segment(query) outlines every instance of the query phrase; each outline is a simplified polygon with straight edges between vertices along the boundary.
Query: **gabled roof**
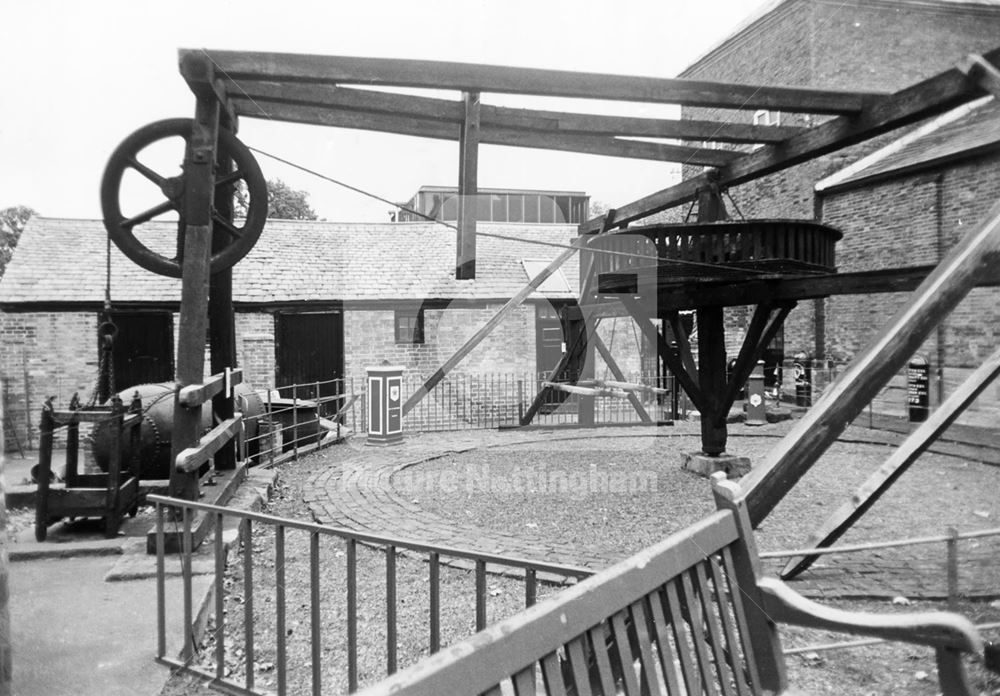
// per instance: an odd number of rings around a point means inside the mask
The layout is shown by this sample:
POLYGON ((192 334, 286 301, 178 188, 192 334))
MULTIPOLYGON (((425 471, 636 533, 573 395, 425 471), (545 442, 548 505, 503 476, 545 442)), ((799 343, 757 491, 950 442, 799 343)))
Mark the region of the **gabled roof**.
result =
MULTIPOLYGON (((454 279, 456 231, 434 223, 343 223, 269 220, 254 250, 233 268, 233 302, 245 304, 426 299, 496 300, 510 298, 529 282, 521 259, 553 259, 561 249, 482 236, 477 239, 477 278, 473 281, 454 279)), ((0 284, 0 305, 9 306, 27 303, 100 303, 104 299, 106 234, 102 221, 33 217, 27 225, 0 284)), ((113 302, 177 303, 180 297, 180 281, 148 272, 132 262, 111 245, 111 296, 113 302)), ((576 225, 478 224, 479 231, 561 245, 569 244, 576 235, 576 225)), ((169 245, 176 237, 176 223, 150 223, 149 247, 160 248, 154 237, 169 245)), ((570 261, 562 267, 570 289, 578 288, 578 262, 570 261)), ((571 298, 574 292, 541 292, 534 297, 571 298)))
POLYGON ((816 191, 825 194, 940 167, 949 163, 1000 150, 1000 103, 992 97, 985 97, 957 108, 944 114, 866 157, 815 184, 816 191))

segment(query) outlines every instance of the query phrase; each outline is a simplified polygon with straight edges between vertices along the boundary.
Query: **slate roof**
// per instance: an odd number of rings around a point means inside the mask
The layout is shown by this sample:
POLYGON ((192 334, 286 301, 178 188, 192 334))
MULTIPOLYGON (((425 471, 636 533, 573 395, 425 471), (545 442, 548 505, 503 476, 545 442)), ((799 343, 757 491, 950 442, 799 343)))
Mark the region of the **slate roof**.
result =
POLYGON ((1000 152, 1000 102, 991 96, 956 108, 816 184, 816 191, 826 193, 939 167, 945 164, 991 152, 1000 152))
MULTIPOLYGON (((473 281, 454 280, 456 231, 434 223, 343 223, 269 220, 259 241, 250 254, 234 267, 234 303, 253 303, 443 299, 492 300, 510 298, 528 282, 521 259, 552 259, 562 251, 555 247, 479 236, 477 242, 477 278, 473 281)), ((102 221, 35 217, 30 220, 0 282, 0 305, 8 306, 26 303, 100 303, 104 299, 106 234, 102 221)), ((111 248, 112 302, 177 303, 180 297, 180 281, 151 273, 130 262, 113 244, 111 248)), ((479 231, 568 245, 576 235, 576 225, 540 225, 479 223, 479 231)), ((167 249, 176 239, 176 222, 145 224, 151 231, 147 246, 167 249)), ((578 288, 578 258, 573 258, 561 267, 571 289, 578 288)), ((574 292, 544 292, 531 297, 571 298, 574 292)))

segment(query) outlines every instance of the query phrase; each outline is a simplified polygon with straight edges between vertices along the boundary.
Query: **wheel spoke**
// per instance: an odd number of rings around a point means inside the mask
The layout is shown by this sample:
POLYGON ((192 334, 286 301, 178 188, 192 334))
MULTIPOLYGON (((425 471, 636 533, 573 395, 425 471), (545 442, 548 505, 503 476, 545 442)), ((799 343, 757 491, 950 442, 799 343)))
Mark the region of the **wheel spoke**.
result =
POLYGON ((242 170, 237 170, 216 179, 215 183, 216 189, 231 184, 244 178, 244 174, 242 170))
POLYGON ((235 227, 218 212, 213 210, 212 218, 215 223, 229 233, 231 237, 238 239, 242 237, 242 232, 235 227))
POLYGON ((138 161, 134 155, 128 159, 128 164, 134 169, 158 186, 162 187, 165 180, 162 176, 147 166, 138 161))
POLYGON ((168 200, 133 217, 127 219, 123 219, 119 224, 124 228, 130 230, 137 225, 147 222, 159 215, 172 210, 176 210, 174 202, 168 200))

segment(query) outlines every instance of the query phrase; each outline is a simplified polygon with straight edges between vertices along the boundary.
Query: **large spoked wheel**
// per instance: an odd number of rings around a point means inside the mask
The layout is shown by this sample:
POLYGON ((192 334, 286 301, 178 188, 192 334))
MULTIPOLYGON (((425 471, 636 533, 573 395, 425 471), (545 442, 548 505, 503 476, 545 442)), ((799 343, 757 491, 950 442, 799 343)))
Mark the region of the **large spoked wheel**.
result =
MULTIPOLYGON (((162 165, 144 162, 139 158, 144 151, 157 149, 161 141, 178 140, 186 147, 191 136, 192 120, 184 118, 157 121, 141 128, 126 138, 111 155, 102 179, 101 199, 104 222, 112 240, 125 255, 141 267, 158 274, 178 278, 182 276, 185 174, 182 169, 176 176, 162 176, 162 165), (145 224, 172 213, 179 219, 176 253, 172 258, 148 246, 142 239, 145 224), (139 181, 151 183, 165 200, 150 206, 142 205, 140 212, 123 214, 121 198, 123 183, 128 172, 137 172, 139 181)), ((234 165, 232 173, 217 174, 215 181, 215 200, 232 199, 240 182, 246 206, 246 217, 241 223, 228 221, 217 209, 212 210, 213 235, 223 234, 228 242, 211 256, 210 273, 216 273, 231 267, 247 254, 260 236, 267 216, 267 187, 259 166, 249 149, 229 131, 219 130, 218 145, 221 156, 231 158, 234 165)))

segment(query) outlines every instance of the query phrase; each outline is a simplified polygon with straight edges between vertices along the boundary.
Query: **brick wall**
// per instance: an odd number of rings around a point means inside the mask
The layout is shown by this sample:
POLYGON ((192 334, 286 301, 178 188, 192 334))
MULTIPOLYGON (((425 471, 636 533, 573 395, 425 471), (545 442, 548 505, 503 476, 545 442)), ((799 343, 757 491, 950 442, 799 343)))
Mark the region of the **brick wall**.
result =
MULTIPOLYGON (((823 220, 845 232, 838 250, 839 270, 847 271, 934 264, 967 232, 973 229, 1000 195, 1000 157, 990 156, 950 167, 940 173, 913 176, 826 195, 822 201, 823 220)), ((1000 345, 997 328, 1000 317, 1000 299, 996 288, 975 288, 917 351, 932 364, 932 401, 951 392, 959 381, 1000 345)), ((827 301, 826 342, 828 356, 840 360, 850 359, 874 339, 878 332, 907 301, 908 293, 828 297, 827 301)), ((969 418, 998 414, 999 388, 993 388, 979 399, 969 418)))
POLYGON ((17 444, 26 447, 37 446, 37 427, 41 408, 47 396, 56 396, 56 407, 66 407, 74 392, 79 392, 81 400, 86 401, 90 398, 96 381, 98 366, 96 336, 98 315, 94 312, 44 312, 40 313, 0 313, 0 335, 2 342, 0 349, 0 380, 3 384, 3 398, 7 423, 5 451, 16 449, 17 444))
MULTIPOLYGON (((897 3, 880 1, 791 0, 687 69, 681 77, 762 84, 873 91, 894 91, 954 66, 965 54, 996 48, 1000 34, 1000 8, 897 3)), ((884 189, 865 202, 833 214, 825 212, 823 221, 838 227, 865 228, 864 218, 880 206, 900 206, 904 209, 838 245, 838 266, 854 270, 854 264, 881 267, 887 258, 899 259, 903 263, 931 263, 937 252, 936 242, 927 244, 928 225, 933 222, 924 182, 910 181, 894 190, 884 189), (849 220, 856 213, 861 217, 856 226, 849 220)), ((904 131, 896 131, 729 190, 735 205, 726 199, 732 216, 814 218, 816 205, 813 184, 902 135, 904 131)), ((892 296, 872 296, 862 299, 837 298, 825 301, 827 344, 815 333, 816 317, 824 301, 801 302, 785 322, 786 356, 801 350, 821 355, 825 347, 833 358, 856 353, 876 317, 890 316, 901 300, 892 296), (858 306, 843 317, 836 317, 853 304, 858 306)), ((946 330, 952 357, 962 362, 955 350, 969 352, 981 343, 953 320, 946 330)), ((690 108, 682 109, 682 118, 726 118, 739 122, 752 123, 752 113, 690 108)), ((781 113, 781 125, 813 126, 828 117, 781 113)), ((977 219, 977 209, 962 209, 962 190, 957 181, 950 215, 977 219)), ((739 315, 728 315, 729 341, 744 326, 739 315)), ((701 167, 684 167, 685 179, 703 172, 701 167)), ((678 220, 677 208, 666 218, 678 220)), ((965 303, 954 316, 963 316, 965 303)), ((935 343, 924 348, 937 351, 935 343)))

